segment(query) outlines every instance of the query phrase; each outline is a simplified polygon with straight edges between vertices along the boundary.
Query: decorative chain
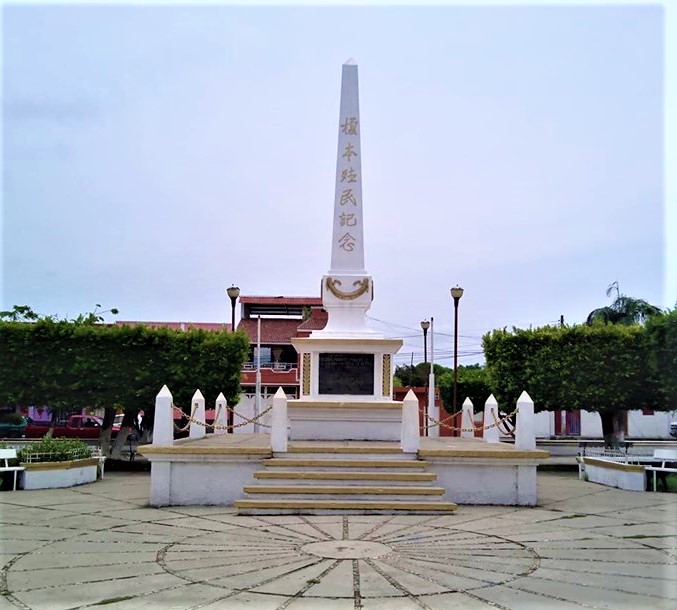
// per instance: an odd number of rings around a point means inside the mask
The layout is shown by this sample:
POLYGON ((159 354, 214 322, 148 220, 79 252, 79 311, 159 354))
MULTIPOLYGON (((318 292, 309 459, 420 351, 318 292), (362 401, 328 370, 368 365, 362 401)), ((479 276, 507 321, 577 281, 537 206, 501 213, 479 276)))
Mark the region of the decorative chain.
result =
POLYGON ((428 414, 426 416, 424 409, 419 409, 421 413, 425 415, 429 421, 433 422, 432 425, 429 424, 424 427, 427 430, 439 426, 452 431, 461 432, 473 432, 481 430, 487 430, 496 427, 504 434, 514 436, 514 430, 506 432, 499 426, 518 412, 518 407, 510 413, 498 420, 492 410, 492 413, 494 420, 493 424, 477 427, 458 427, 445 423, 455 417, 455 413, 442 420, 437 420, 428 414))
MULTIPOLYGON (((251 419, 247 418, 237 413, 230 407, 226 406, 226 409, 243 420, 241 423, 232 425, 210 424, 206 422, 195 419, 195 413, 198 406, 194 406, 190 416, 187 417, 188 421, 182 428, 174 423, 174 429, 179 432, 183 432, 189 429, 191 422, 207 429, 216 430, 232 430, 246 425, 250 423, 258 423, 261 427, 270 428, 271 426, 258 421, 265 415, 273 409, 272 405, 251 419)), ((185 417, 183 410, 172 403, 172 408, 178 413, 185 417)), ((222 405, 218 404, 214 422, 218 420, 222 405)))
POLYGON ((515 433, 514 435, 516 425, 511 422, 512 428, 508 428, 508 420, 511 416, 517 412, 517 408, 511 414, 500 420, 497 419, 495 414, 492 409, 491 412, 495 423, 492 425, 499 429, 504 435, 508 435, 515 438, 515 433))

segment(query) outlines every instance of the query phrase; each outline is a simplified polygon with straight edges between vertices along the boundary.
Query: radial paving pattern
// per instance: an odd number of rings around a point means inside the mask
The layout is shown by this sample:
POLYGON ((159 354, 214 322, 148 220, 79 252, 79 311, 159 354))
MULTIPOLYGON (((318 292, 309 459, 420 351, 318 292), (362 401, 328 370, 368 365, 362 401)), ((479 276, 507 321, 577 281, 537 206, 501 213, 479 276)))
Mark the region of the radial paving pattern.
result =
POLYGON ((462 506, 451 516, 378 516, 240 517, 223 507, 147 508, 148 476, 113 474, 107 480, 72 490, 0 493, 2 592, 0 608, 63 609, 89 607, 123 609, 183 608, 188 609, 330 609, 485 608, 674 608, 677 604, 677 497, 673 494, 623 492, 576 480, 575 475, 539 474, 541 506, 534 509, 462 506))

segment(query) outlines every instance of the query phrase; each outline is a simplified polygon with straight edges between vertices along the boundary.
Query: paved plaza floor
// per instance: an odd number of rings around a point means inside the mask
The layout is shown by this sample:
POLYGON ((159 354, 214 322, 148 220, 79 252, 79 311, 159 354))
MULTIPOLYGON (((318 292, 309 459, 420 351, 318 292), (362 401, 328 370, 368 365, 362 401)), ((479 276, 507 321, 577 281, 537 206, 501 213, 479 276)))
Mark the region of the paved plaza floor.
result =
POLYGON ((221 507, 173 507, 158 510, 148 506, 150 479, 148 473, 109 473, 103 481, 70 489, 0 493, 0 590, 0 610, 104 607, 111 610, 161 609, 346 610, 360 608, 378 610, 430 609, 677 608, 677 494, 625 492, 578 480, 575 473, 539 473, 539 506, 535 508, 461 506, 448 516, 294 516, 238 517, 232 509, 221 507))

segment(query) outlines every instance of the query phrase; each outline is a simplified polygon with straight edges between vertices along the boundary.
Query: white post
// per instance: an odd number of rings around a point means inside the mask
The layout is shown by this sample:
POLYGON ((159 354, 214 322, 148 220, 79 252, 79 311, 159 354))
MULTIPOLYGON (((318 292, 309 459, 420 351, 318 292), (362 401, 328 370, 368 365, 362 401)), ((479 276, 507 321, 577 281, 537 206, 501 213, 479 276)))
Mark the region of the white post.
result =
MULTIPOLYGON (((200 422, 205 422, 205 399, 198 388, 193 396, 191 402, 191 411, 193 419, 200 422)), ((206 433, 206 428, 202 425, 195 423, 191 421, 189 431, 189 438, 195 439, 204 437, 206 433)))
POLYGON ((216 427, 214 429, 214 435, 220 435, 228 433, 226 427, 227 425, 227 402, 222 392, 217 397, 215 405, 216 414, 214 423, 216 427))
POLYGON ((417 453, 419 449, 420 445, 419 416, 419 405, 418 400, 412 390, 410 389, 404 399, 403 404, 401 431, 401 448, 404 453, 417 453))
POLYGON ((499 419, 498 412, 498 404, 493 394, 491 394, 485 403, 483 425, 484 426, 483 435, 485 442, 492 443, 496 443, 500 442, 500 433, 496 423, 499 419))
POLYGON ((280 386, 275 395, 273 401, 273 406, 271 422, 271 430, 270 434, 271 450, 274 452, 287 452, 287 447, 288 437, 287 428, 288 424, 287 419, 287 397, 280 386))
POLYGON ((164 385, 156 397, 155 406, 155 414, 153 432, 153 445, 172 446, 174 435, 173 424, 173 397, 166 385, 164 385))
MULTIPOLYGON (((428 386, 428 413, 436 421, 440 421, 440 413, 435 401, 435 385, 434 362, 434 319, 431 315, 430 322, 430 343, 431 347, 430 354, 430 370, 428 386)), ((428 437, 440 437, 440 427, 429 420, 425 425, 429 426, 433 423, 433 427, 428 427, 428 437)))
POLYGON ((256 385, 256 393, 254 407, 254 433, 258 433, 260 428, 257 418, 261 412, 261 372, 260 368, 261 336, 261 318, 259 314, 257 322, 257 358, 256 377, 255 381, 256 385))
POLYGON ((468 398, 466 398, 462 406, 462 411, 461 426, 462 430, 460 436, 464 438, 474 438, 474 407, 472 401, 468 398))
POLYGON ((534 406, 533 401, 527 392, 524 390, 518 399, 517 404, 518 411, 517 413, 515 437, 515 447, 519 449, 535 449, 536 445, 535 438, 535 429, 534 406))

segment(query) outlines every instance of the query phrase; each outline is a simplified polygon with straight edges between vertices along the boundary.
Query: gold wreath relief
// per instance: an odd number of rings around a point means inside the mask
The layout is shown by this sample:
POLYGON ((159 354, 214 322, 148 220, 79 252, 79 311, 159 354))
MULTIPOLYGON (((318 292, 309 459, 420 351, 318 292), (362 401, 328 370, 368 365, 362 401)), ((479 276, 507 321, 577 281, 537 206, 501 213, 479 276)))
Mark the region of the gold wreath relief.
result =
POLYGON ((348 292, 344 292, 340 290, 341 282, 340 280, 328 277, 326 281, 326 287, 336 297, 343 300, 352 300, 357 298, 368 291, 370 283, 368 278, 364 278, 360 280, 353 281, 353 286, 357 287, 355 290, 348 292))

